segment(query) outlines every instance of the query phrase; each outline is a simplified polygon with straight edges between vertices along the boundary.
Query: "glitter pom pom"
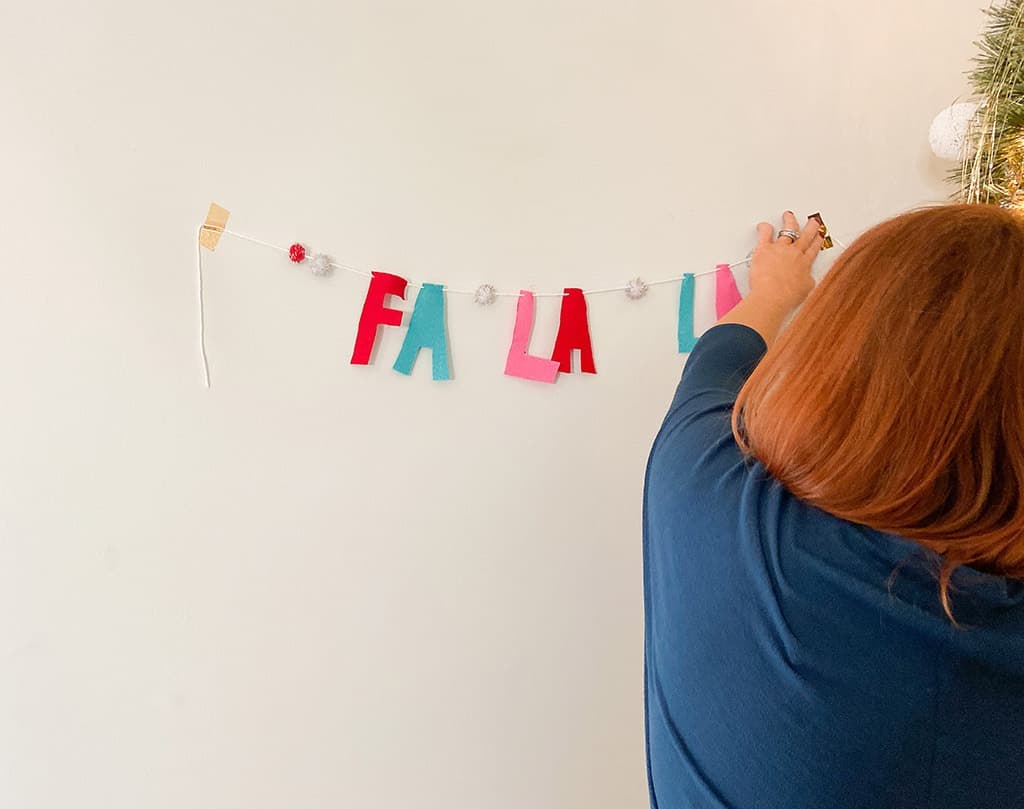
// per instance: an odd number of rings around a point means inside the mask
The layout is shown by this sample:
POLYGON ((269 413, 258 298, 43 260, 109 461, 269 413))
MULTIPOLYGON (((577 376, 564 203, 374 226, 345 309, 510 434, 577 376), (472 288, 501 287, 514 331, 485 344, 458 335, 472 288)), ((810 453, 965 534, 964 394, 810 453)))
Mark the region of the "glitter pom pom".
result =
POLYGON ((320 253, 316 253, 311 256, 310 268, 313 275, 318 276, 324 276, 328 275, 332 272, 333 268, 330 257, 328 255, 320 253))
POLYGON ((978 102, 960 102, 943 109, 933 120, 929 130, 929 140, 933 153, 941 159, 962 161, 971 159, 976 151, 977 134, 972 137, 971 127, 979 108, 978 102))
POLYGON ((300 263, 305 259, 306 253, 306 248, 301 243, 293 243, 289 249, 289 257, 292 262, 300 263))
POLYGON ((486 284, 479 286, 474 295, 474 302, 480 305, 489 305, 495 302, 496 296, 496 291, 493 285, 486 284))
POLYGON ((648 292, 648 284, 641 278, 637 277, 629 281, 625 290, 627 297, 633 300, 637 300, 643 297, 648 292))

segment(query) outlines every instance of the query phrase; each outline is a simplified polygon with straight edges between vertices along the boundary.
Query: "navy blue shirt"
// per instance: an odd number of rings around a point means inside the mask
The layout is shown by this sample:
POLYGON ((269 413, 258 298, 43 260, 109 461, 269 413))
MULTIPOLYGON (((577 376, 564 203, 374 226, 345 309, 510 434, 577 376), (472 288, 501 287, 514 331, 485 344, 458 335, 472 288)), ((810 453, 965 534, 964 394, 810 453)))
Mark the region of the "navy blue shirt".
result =
POLYGON ((935 579, 923 561, 932 553, 908 540, 836 518, 793 497, 756 462, 744 459, 731 433, 730 416, 737 392, 766 349, 763 339, 746 325, 723 324, 706 331, 693 350, 649 459, 644 493, 645 721, 650 802, 657 809, 937 809, 1024 808, 1024 583, 963 568, 954 573, 954 615, 971 629, 954 629, 939 604, 935 579))

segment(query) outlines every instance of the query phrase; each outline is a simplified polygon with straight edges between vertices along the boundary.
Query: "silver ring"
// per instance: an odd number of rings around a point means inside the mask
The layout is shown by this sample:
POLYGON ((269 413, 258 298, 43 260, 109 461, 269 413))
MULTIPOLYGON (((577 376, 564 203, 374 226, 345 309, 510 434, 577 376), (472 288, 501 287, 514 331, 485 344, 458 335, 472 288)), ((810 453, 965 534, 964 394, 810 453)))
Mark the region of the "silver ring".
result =
POLYGON ((799 239, 800 234, 790 229, 781 229, 778 233, 778 238, 785 237, 783 236, 791 238, 791 243, 795 243, 799 239))

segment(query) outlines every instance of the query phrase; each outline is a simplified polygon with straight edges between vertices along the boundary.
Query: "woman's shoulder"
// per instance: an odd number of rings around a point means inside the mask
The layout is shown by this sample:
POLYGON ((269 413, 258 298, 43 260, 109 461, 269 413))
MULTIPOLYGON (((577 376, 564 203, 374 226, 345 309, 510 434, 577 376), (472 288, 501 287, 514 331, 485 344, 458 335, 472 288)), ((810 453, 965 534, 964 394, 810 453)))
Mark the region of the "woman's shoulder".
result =
MULTIPOLYGON (((944 642, 958 636, 942 605, 938 583, 941 556, 909 538, 856 523, 828 513, 796 497, 773 479, 758 505, 759 542, 771 547, 778 564, 773 574, 797 582, 811 592, 857 605, 880 626, 889 621, 916 626, 917 630, 944 642)), ((1004 577, 962 566, 953 573, 951 598, 954 614, 964 629, 985 627, 986 633, 1004 633, 1011 647, 1020 658, 1021 672, 1024 677, 1024 581, 1004 577)), ((765 471, 761 479, 770 479, 765 471)))

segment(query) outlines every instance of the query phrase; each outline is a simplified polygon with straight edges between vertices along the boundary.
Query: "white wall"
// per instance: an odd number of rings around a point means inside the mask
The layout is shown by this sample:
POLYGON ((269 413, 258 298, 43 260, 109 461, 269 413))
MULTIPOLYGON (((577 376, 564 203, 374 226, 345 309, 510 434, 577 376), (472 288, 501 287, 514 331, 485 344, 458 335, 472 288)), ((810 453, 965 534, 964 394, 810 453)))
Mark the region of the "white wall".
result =
MULTIPOLYGON (((482 310, 463 297, 448 299, 454 382, 432 383, 425 355, 410 380, 390 370, 402 334, 387 329, 374 367, 347 365, 365 284, 355 275, 316 281, 269 250, 227 238, 206 264, 212 390, 202 389, 196 344, 193 237, 211 199, 232 209, 231 227, 280 244, 300 239, 350 263, 464 287, 488 280, 505 289, 599 286, 702 269, 746 254, 758 219, 820 208, 838 236, 851 236, 882 217, 950 192, 926 144, 930 117, 966 89, 963 76, 983 21, 978 0, 923 4, 919 0, 790 2, 340 2, 7 3, 0 20, 0 251, 0 413, 0 805, 20 809, 379 807, 545 809, 644 807, 640 502, 645 457, 682 365, 674 347, 676 288, 662 286, 637 305, 616 294, 590 301, 599 376, 562 378, 553 389, 502 377, 515 301, 482 310)), ((558 302, 540 302, 534 345, 551 346, 558 302)))

